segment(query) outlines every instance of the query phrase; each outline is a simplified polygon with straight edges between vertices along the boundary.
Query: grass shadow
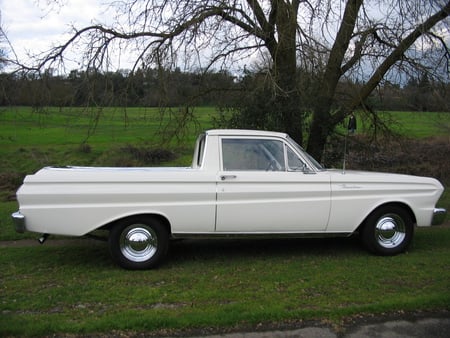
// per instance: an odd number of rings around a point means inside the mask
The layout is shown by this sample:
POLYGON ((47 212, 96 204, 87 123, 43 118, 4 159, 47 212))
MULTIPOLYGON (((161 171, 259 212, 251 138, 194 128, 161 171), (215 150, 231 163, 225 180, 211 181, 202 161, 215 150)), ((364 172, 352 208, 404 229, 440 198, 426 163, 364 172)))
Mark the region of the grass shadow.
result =
POLYGON ((317 239, 315 238, 289 239, 193 239, 179 240, 172 242, 169 251, 168 260, 174 264, 189 261, 196 261, 201 260, 207 262, 225 259, 229 262, 245 259, 270 259, 271 257, 284 258, 312 256, 331 256, 342 255, 342 256, 367 254, 360 245, 358 235, 345 238, 325 238, 317 239))

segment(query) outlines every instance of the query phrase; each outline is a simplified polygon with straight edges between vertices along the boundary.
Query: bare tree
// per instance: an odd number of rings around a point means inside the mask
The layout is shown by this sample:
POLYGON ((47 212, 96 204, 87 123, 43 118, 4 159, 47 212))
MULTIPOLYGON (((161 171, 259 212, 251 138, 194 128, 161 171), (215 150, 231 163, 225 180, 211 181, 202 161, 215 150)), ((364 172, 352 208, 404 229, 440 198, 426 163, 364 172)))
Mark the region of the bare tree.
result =
POLYGON ((70 47, 83 50, 84 64, 89 69, 107 68, 111 61, 111 56, 118 51, 135 51, 134 68, 155 65, 168 67, 184 65, 206 69, 231 69, 251 57, 261 59, 267 55, 270 67, 266 81, 270 81, 279 115, 280 129, 289 133, 300 143, 304 141, 301 116, 303 110, 296 73, 297 67, 306 68, 317 73, 318 81, 311 110, 313 114, 308 141, 308 152, 320 159, 327 138, 337 125, 352 111, 365 105, 365 101, 372 91, 386 78, 418 68, 429 71, 439 66, 448 67, 449 54, 448 50, 450 2, 446 0, 234 0, 181 0, 177 1, 161 0, 124 0, 111 2, 111 8, 116 13, 113 24, 108 25, 99 23, 78 29, 74 27, 73 35, 67 42, 54 48, 38 62, 37 68, 41 69, 63 60, 70 47), (347 78, 363 83, 343 104, 336 101, 338 83, 347 78), (431 60, 428 55, 438 55, 438 59, 431 60))
POLYGON ((413 69, 429 69, 438 66, 440 62, 428 64, 424 57, 429 49, 441 48, 441 56, 448 74, 449 58, 450 54, 444 37, 438 34, 439 30, 449 40, 448 21, 444 22, 450 14, 450 2, 436 1, 395 1, 384 7, 373 8, 363 7, 364 0, 351 0, 346 3, 339 29, 333 42, 325 68, 316 102, 308 146, 310 153, 320 158, 328 136, 337 124, 351 112, 359 107, 364 108, 366 99, 385 77, 396 68, 397 74, 413 69), (371 75, 367 78, 361 77, 364 83, 352 96, 346 104, 333 111, 332 109, 338 81, 346 76, 350 76, 359 70, 371 75), (435 31, 431 30, 442 21, 447 24, 435 31), (370 11, 378 12, 379 17, 377 21, 370 11))
POLYGON ((0 13, 0 71, 4 66, 4 65, 6 62, 7 54, 4 48, 5 43, 9 42, 8 41, 6 34, 3 29, 2 25, 1 16, 1 10, 0 13))

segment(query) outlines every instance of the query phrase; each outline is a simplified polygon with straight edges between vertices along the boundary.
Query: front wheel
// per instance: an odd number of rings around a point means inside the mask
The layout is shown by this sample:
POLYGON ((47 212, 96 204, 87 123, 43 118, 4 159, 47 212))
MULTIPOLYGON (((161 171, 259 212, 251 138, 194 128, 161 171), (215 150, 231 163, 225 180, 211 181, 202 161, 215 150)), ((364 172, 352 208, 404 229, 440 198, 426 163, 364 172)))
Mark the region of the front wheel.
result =
POLYGON ((389 255, 395 255, 405 251, 409 245, 413 237, 414 227, 413 221, 409 213, 403 208, 396 206, 386 206, 375 211, 368 217, 363 226, 360 233, 363 244, 367 247, 368 250, 376 254, 388 256, 389 255))
POLYGON ((120 266, 126 269, 138 270, 154 268, 159 263, 166 254, 168 247, 168 233, 165 227, 156 219, 145 216, 137 216, 122 220, 111 229, 109 236, 109 246, 111 255, 114 261, 120 266))

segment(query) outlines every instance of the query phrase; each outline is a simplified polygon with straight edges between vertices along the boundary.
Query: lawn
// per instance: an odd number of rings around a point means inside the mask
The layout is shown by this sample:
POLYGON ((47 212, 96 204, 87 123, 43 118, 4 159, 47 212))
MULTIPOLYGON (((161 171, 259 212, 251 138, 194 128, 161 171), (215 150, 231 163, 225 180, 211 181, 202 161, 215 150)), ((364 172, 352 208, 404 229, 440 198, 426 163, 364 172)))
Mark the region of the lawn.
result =
MULTIPOLYGON (((29 336, 114 333, 118 336, 138 334, 173 335, 198 330, 218 332, 240 328, 249 329, 269 324, 319 320, 339 326, 342 320, 355 316, 414 311, 435 311, 450 310, 450 232, 449 225, 417 230, 412 246, 407 253, 393 257, 379 257, 368 254, 360 245, 357 237, 341 239, 195 241, 191 240, 173 242, 168 257, 159 269, 146 271, 125 271, 115 266, 110 260, 106 243, 53 237, 43 245, 20 241, 15 245, 10 241, 37 237, 32 234, 21 235, 14 232, 9 215, 18 205, 2 190, 0 208, 0 336, 29 336)), ((175 161, 161 165, 189 165, 193 145, 197 132, 210 127, 210 116, 216 112, 213 108, 200 108, 195 111, 197 122, 190 125, 189 136, 161 145, 161 117, 156 109, 131 108, 126 111, 118 108, 85 111, 79 108, 53 108, 37 113, 26 107, 0 110, 0 179, 5 190, 19 185, 23 175, 46 165, 60 164, 97 165, 118 154, 125 145, 138 145, 144 147, 168 147, 180 155, 175 161), (94 130, 95 118, 101 116, 94 130)), ((450 114, 390 112, 389 116, 397 121, 395 128, 401 134, 420 138, 446 134, 450 119, 450 114)), ((448 208, 450 195, 447 191, 441 203, 448 208)), ((359 133, 365 132, 362 120, 359 133)))
POLYGON ((450 232, 447 227, 418 230, 413 246, 408 253, 393 257, 379 257, 370 255, 360 247, 357 238, 337 239, 281 240, 183 241, 173 243, 167 260, 158 270, 140 271, 128 271, 119 269, 110 262, 105 243, 80 242, 76 241, 24 247, 0 247, 1 290, 0 297, 1 310, 0 325, 3 334, 19 336, 66 333, 81 334, 100 332, 147 332, 172 333, 176 330, 191 330, 203 328, 218 330, 235 327, 256 327, 259 323, 284 322, 299 320, 325 320, 339 325, 341 320, 347 317, 390 312, 449 309, 450 299, 449 281, 450 277, 450 232))
MULTIPOLYGON (((13 171, 23 173, 28 173, 46 165, 90 165, 98 163, 103 154, 127 144, 137 144, 155 147, 161 146, 163 135, 170 134, 167 130, 167 122, 176 120, 181 114, 177 108, 163 114, 156 108, 129 108, 125 110, 121 108, 90 109, 78 108, 61 108, 52 107, 40 112, 35 112, 29 107, 0 109, 0 155, 2 159, 0 166, 0 173, 13 171)), ((180 139, 174 138, 165 143, 164 147, 175 147, 190 155, 197 135, 200 131, 208 128, 211 114, 215 112, 214 108, 204 108, 200 107, 195 109, 195 123, 189 122, 185 138, 180 139)))
POLYGON ((384 113, 393 120, 394 127, 399 133, 401 135, 409 137, 424 138, 434 136, 450 136, 450 113, 436 112, 397 112, 388 112, 384 113))

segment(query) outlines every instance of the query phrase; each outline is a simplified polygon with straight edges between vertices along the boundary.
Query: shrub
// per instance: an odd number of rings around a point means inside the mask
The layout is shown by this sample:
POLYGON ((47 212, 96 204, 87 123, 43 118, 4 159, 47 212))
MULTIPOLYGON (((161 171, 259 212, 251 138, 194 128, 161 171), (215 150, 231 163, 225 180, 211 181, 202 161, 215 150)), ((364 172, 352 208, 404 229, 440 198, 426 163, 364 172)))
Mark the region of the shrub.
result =
POLYGON ((2 172, 0 175, 0 201, 11 201, 16 199, 15 192, 22 183, 23 178, 25 175, 19 173, 13 172, 2 172))
POLYGON ((138 147, 131 145, 126 145, 120 149, 123 154, 129 155, 133 159, 139 163, 144 164, 148 164, 152 165, 174 160, 176 157, 172 151, 165 149, 160 148, 150 149, 143 147, 138 147))
MULTIPOLYGON (((427 139, 383 138, 375 140, 361 135, 350 137, 347 138, 347 145, 346 168, 358 170, 382 171, 434 177, 438 179, 445 185, 450 184, 450 142, 448 138, 442 137, 435 137, 427 139)), ((342 165, 345 139, 341 138, 334 138, 330 143, 326 151, 324 156, 327 160, 326 166, 342 167, 342 165)))

